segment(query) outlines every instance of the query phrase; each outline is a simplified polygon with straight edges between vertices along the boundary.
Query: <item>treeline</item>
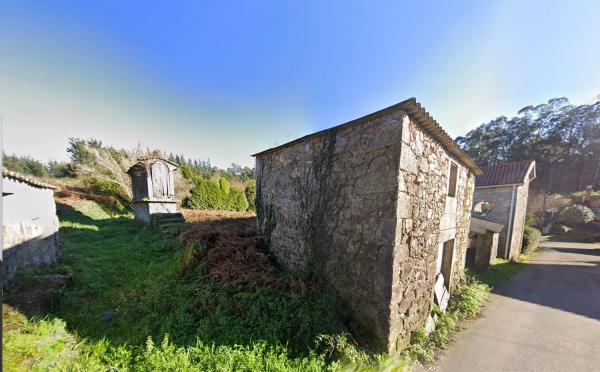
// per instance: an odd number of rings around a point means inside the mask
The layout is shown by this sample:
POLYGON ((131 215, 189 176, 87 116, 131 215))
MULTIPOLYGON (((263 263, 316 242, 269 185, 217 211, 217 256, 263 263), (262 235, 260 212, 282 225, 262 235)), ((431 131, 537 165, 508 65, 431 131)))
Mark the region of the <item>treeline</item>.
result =
POLYGON ((12 171, 41 178, 50 177, 59 178, 73 176, 73 170, 67 162, 50 161, 45 164, 29 156, 19 156, 14 154, 8 155, 3 152, 3 166, 12 171))
POLYGON ((226 169, 222 169, 211 165, 210 159, 205 160, 201 159, 195 159, 187 158, 182 155, 173 155, 171 152, 166 158, 172 162, 179 165, 181 174, 187 179, 191 179, 194 177, 201 177, 205 179, 218 178, 222 177, 232 181, 246 182, 254 178, 254 169, 249 167, 243 167, 237 164, 233 163, 226 169))
POLYGON ((192 208, 240 210, 254 209, 255 188, 254 169, 233 164, 225 170, 211 165, 210 160, 193 160, 182 155, 166 154, 158 149, 143 148, 139 146, 131 149, 119 149, 103 144, 101 140, 93 139, 70 138, 67 145, 70 161, 66 162, 51 161, 47 163, 25 156, 3 154, 3 166, 9 170, 42 178, 52 178, 56 181, 71 188, 93 193, 113 196, 123 208, 129 207, 132 197, 131 177, 125 172, 142 157, 158 157, 165 158, 179 165, 181 177, 176 178, 176 191, 180 199, 184 199, 184 205, 192 208))
POLYGON ((589 186, 600 190, 600 100, 592 104, 586 104, 577 106, 570 104, 567 98, 556 98, 536 106, 528 106, 520 110, 517 116, 510 118, 501 116, 469 132, 463 137, 458 137, 455 141, 480 165, 491 165, 505 162, 530 159, 536 160, 538 178, 534 185, 548 192, 571 192, 583 190, 589 186))

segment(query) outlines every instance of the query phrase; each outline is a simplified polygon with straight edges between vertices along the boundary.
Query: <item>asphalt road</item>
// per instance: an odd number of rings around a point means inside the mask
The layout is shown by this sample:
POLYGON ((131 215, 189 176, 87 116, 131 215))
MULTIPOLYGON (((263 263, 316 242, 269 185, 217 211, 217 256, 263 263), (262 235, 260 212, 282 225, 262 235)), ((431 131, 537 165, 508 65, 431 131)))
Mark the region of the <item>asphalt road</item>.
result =
POLYGON ((446 351, 438 364, 427 369, 440 371, 600 371, 600 244, 564 243, 544 242, 544 252, 534 259, 512 279, 498 286, 493 292, 480 318, 469 322, 456 341, 446 351))

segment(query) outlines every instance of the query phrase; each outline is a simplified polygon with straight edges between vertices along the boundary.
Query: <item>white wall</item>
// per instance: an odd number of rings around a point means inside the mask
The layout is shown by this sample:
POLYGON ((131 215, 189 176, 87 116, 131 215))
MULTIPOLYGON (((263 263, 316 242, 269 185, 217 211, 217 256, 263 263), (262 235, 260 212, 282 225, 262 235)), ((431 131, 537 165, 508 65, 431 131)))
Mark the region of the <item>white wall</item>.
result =
POLYGON ((33 187, 25 183, 15 181, 11 179, 3 178, 3 193, 13 193, 3 197, 3 212, 2 216, 3 234, 3 249, 7 249, 30 239, 42 239, 52 235, 58 231, 58 220, 56 214, 56 208, 54 198, 54 190, 33 187))

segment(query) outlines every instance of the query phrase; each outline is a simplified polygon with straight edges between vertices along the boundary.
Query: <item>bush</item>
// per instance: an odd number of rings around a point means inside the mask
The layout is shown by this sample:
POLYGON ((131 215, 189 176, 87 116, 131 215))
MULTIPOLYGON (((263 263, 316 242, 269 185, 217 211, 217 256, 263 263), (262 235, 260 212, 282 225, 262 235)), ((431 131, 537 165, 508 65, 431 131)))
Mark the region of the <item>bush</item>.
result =
POLYGON ((567 232, 571 230, 572 229, 563 224, 554 224, 551 229, 550 232, 553 234, 562 234, 567 232))
POLYGON ((245 195, 249 205, 249 210, 256 211, 256 180, 251 180, 248 184, 245 189, 245 195))
POLYGON ((540 210, 535 213, 535 226, 542 227, 552 226, 558 218, 558 210, 555 208, 550 208, 545 210, 540 210))
POLYGON ((564 208, 559 214, 559 221, 563 222, 568 225, 573 225, 592 222, 595 216, 593 211, 589 208, 585 206, 581 205, 574 205, 564 208))
POLYGON ((229 194, 230 190, 230 186, 228 181, 224 178, 222 177, 218 179, 218 181, 220 190, 224 192, 225 194, 229 194))
POLYGON ((542 236, 541 232, 537 229, 531 226, 525 226, 522 244, 522 252, 524 253, 533 251, 537 249, 541 240, 541 236, 542 236))
POLYGON ((194 181, 194 186, 190 192, 191 195, 185 199, 183 205, 190 208, 197 209, 229 210, 238 211, 244 211, 248 209, 248 202, 243 192, 237 189, 229 187, 229 183, 223 178, 216 180, 207 180, 197 177, 194 181))

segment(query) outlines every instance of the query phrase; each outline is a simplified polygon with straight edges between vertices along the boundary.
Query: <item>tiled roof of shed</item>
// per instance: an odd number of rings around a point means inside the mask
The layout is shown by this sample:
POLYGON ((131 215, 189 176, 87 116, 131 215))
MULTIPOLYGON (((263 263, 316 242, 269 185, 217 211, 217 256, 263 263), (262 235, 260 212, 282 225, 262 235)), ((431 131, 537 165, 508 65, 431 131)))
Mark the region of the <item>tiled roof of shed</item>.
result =
POLYGON ((57 187, 37 180, 28 176, 15 172, 8 170, 4 168, 2 170, 2 177, 14 180, 20 182, 25 183, 33 187, 39 188, 50 189, 57 189, 57 187))
POLYGON ((476 177, 475 183, 475 187, 496 186, 502 185, 523 184, 530 168, 536 162, 533 160, 523 160, 512 162, 499 164, 490 166, 482 167, 483 174, 476 177))
POLYGON ((440 143, 449 153, 453 155, 471 170, 476 175, 481 175, 481 170, 476 164, 452 139, 439 124, 435 121, 419 102, 413 97, 397 104, 343 124, 310 134, 292 141, 263 151, 255 154, 252 156, 260 156, 304 141, 310 138, 325 134, 331 131, 341 128, 366 122, 398 110, 404 111, 430 135, 440 143))

